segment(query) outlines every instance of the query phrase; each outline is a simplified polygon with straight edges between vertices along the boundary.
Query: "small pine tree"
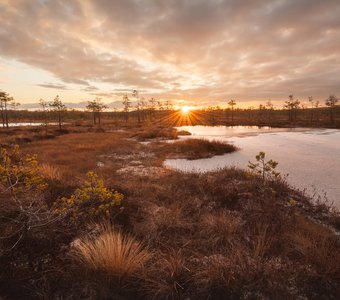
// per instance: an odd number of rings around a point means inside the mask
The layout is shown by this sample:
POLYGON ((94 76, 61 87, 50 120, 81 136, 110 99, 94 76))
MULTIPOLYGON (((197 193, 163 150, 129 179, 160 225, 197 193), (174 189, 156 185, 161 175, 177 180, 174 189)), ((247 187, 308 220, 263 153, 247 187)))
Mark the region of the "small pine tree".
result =
POLYGON ((66 106, 63 104, 58 95, 54 98, 54 99, 52 103, 50 103, 50 108, 51 106, 52 110, 56 111, 58 115, 58 121, 59 129, 61 132, 62 126, 62 113, 66 110, 66 106))
POLYGON ((280 173, 275 171, 276 168, 278 164, 278 162, 274 161, 271 159, 269 161, 265 161, 265 152, 259 152, 259 154, 255 156, 256 160, 256 163, 250 162, 249 160, 249 163, 248 168, 249 168, 255 173, 262 177, 263 181, 267 179, 279 178, 280 177, 280 173))

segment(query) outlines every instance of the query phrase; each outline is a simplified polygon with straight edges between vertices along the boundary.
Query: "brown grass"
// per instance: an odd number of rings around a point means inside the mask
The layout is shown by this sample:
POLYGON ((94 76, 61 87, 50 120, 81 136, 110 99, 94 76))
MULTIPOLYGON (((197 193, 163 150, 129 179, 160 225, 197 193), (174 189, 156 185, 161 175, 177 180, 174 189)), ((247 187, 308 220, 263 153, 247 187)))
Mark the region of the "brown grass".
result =
POLYGON ((184 130, 179 130, 178 132, 177 130, 177 135, 180 136, 189 136, 192 134, 188 131, 184 130))
POLYGON ((190 269, 186 266, 186 262, 182 253, 173 251, 161 257, 160 256, 155 264, 153 265, 152 269, 147 272, 144 279, 144 287, 143 285, 144 292, 148 297, 146 298, 157 299, 171 300, 176 299, 184 299, 183 295, 190 280, 191 273, 190 269))
POLYGON ((118 279, 119 281, 128 277, 135 276, 137 271, 141 269, 146 261, 150 259, 151 253, 139 242, 135 240, 132 236, 124 235, 120 231, 116 231, 108 226, 104 226, 99 236, 93 240, 85 239, 77 243, 73 251, 73 256, 86 267, 96 272, 103 273, 118 279))
POLYGON ((202 238, 208 237, 211 242, 212 246, 225 246, 233 243, 234 236, 239 228, 241 224, 241 218, 225 211, 215 214, 211 213, 205 214, 202 218, 202 234, 203 234, 202 238))
POLYGON ((294 225, 288 229, 286 235, 289 254, 295 258, 300 258, 315 267, 320 275, 340 278, 340 256, 339 247, 337 239, 328 228, 320 224, 315 223, 302 216, 300 216, 294 219, 294 225))
POLYGON ((99 156, 104 154, 121 153, 131 153, 132 149, 139 145, 135 142, 126 140, 121 138, 122 133, 116 132, 108 133, 73 133, 60 136, 54 139, 34 142, 26 144, 21 147, 24 152, 37 154, 39 160, 42 164, 46 163, 57 167, 63 170, 63 178, 66 184, 70 183, 75 184, 90 170, 96 170, 97 166, 97 162, 103 160, 99 156))
MULTIPOLYGON (((118 215, 110 215, 110 219, 120 231, 109 228, 89 237, 89 225, 81 221, 75 221, 65 218, 49 227, 41 226, 35 229, 34 234, 27 235, 12 252, 0 256, 0 293, 11 299, 24 299, 28 285, 35 294, 42 292, 40 282, 44 280, 49 287, 46 293, 50 299, 76 298, 103 299, 113 297, 124 299, 253 299, 295 299, 299 298, 316 299, 336 299, 339 288, 339 246, 337 237, 332 230, 321 224, 329 219, 325 211, 314 211, 303 194, 293 190, 284 182, 269 182, 264 186, 261 180, 241 170, 228 169, 202 174, 191 174, 169 171, 163 176, 138 177, 131 173, 121 175, 115 171, 137 160, 145 166, 154 166, 168 156, 178 155, 173 145, 162 143, 141 144, 128 138, 139 128, 125 128, 125 131, 69 133, 50 140, 29 142, 23 146, 26 153, 38 153, 39 162, 46 165, 43 170, 50 178, 48 193, 41 195, 41 202, 52 203, 59 197, 72 193, 89 170, 96 171, 110 188, 121 191, 125 195, 124 208, 118 215), (69 260, 70 242, 84 236, 74 250, 76 260, 69 260), (292 197, 298 202, 293 206, 287 205, 292 197), (58 175, 54 167, 61 171, 61 181, 57 181, 58 175), (142 152, 154 155, 143 158, 142 152), (97 161, 103 162, 104 166, 98 168, 97 161), (119 288, 113 284, 120 281, 119 288), (130 236, 121 232, 131 232, 130 236)), ((9 235, 20 223, 12 204, 0 194, 0 237, 9 235)), ((0 239, 0 246, 10 244, 6 239, 0 239)))
POLYGON ((176 129, 171 127, 155 126, 151 126, 149 127, 143 127, 136 131, 131 135, 131 137, 136 138, 141 141, 142 141, 159 138, 157 139, 177 139, 177 131, 176 129))
POLYGON ((44 177, 52 181, 60 181, 62 178, 62 173, 59 167, 46 163, 44 163, 40 165, 40 171, 43 176, 44 177))
POLYGON ((219 141, 211 141, 204 139, 187 139, 172 143, 167 143, 159 147, 163 152, 167 152, 170 157, 191 159, 208 158, 217 155, 221 155, 226 153, 230 153, 235 151, 238 149, 233 145, 229 144, 219 141))
POLYGON ((270 224, 269 223, 260 221, 256 223, 255 230, 256 233, 253 241, 253 245, 254 257, 258 259, 259 260, 263 258, 271 246, 272 241, 272 237, 270 233, 270 224))

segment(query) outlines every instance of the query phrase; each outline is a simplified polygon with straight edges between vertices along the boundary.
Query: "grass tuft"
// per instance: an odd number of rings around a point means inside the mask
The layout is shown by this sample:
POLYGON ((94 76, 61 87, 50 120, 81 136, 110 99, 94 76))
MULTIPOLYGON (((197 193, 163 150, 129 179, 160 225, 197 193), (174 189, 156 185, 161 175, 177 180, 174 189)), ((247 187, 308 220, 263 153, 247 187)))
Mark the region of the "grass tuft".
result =
POLYGON ((40 172, 45 178, 50 180, 53 181, 60 181, 62 178, 62 174, 59 167, 46 163, 45 163, 40 166, 40 172))
POLYGON ((147 249, 143 247, 141 243, 137 241, 131 236, 127 235, 123 235, 120 231, 116 231, 112 228, 108 226, 102 226, 100 235, 93 240, 88 239, 82 240, 76 244, 73 252, 73 256, 86 267, 96 272, 102 273, 120 280, 134 276, 136 272, 140 270, 145 262, 150 259, 151 254, 147 249))
POLYGON ((233 240, 233 237, 241 224, 241 218, 237 216, 234 216, 225 212, 221 212, 216 214, 208 213, 203 216, 202 221, 203 226, 202 227, 202 232, 204 236, 209 238, 214 246, 221 246, 230 244, 233 240))

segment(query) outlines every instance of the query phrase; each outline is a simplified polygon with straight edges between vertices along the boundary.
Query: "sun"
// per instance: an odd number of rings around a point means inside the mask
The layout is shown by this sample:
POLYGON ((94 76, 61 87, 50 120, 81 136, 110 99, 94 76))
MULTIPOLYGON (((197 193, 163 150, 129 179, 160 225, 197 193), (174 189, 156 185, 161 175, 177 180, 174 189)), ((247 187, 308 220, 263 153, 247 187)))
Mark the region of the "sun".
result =
POLYGON ((185 114, 189 113, 190 109, 191 108, 187 106, 183 106, 181 107, 181 111, 184 115, 185 114))

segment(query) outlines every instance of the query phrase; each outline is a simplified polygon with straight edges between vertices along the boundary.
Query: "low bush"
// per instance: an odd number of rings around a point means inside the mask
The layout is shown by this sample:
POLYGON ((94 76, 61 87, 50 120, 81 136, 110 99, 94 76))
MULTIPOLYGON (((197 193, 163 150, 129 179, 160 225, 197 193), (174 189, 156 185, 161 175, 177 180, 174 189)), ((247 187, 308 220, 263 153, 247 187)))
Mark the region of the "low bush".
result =
POLYGON ((117 191, 111 190, 104 186, 104 182, 98 178, 98 175, 93 172, 87 172, 87 179, 80 188, 76 189, 76 191, 68 198, 65 197, 61 198, 61 207, 58 208, 59 211, 67 212, 71 212, 74 219, 103 217, 103 215, 110 216, 114 207, 120 206, 124 196, 117 191))
POLYGON ((43 176, 41 176, 36 155, 31 155, 27 154, 26 156, 21 155, 19 150, 19 146, 15 146, 12 151, 8 152, 5 148, 0 149, 0 193, 4 193, 9 192, 13 195, 19 193, 26 192, 33 190, 41 191, 45 189, 47 185, 44 180, 43 176))

